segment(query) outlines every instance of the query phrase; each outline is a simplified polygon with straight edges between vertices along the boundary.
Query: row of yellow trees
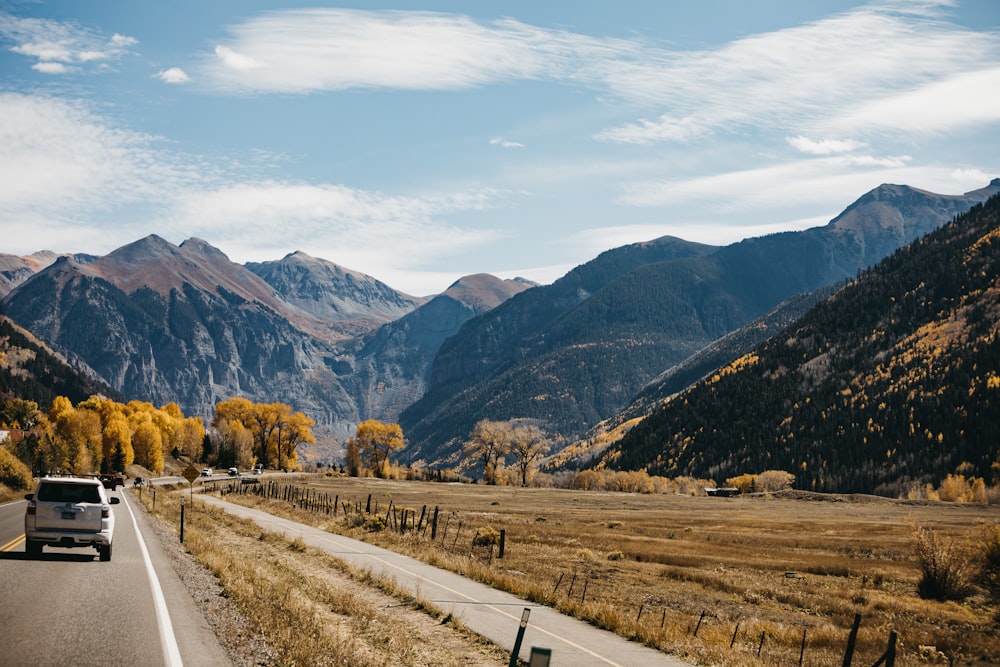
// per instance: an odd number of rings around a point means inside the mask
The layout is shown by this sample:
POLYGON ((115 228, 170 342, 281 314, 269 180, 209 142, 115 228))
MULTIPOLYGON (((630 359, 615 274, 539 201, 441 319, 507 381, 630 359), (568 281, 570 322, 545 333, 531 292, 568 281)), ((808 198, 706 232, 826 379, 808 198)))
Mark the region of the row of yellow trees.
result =
POLYGON ((11 443, 11 452, 32 470, 82 473, 124 471, 128 465, 137 464, 154 473, 162 472, 166 454, 184 455, 194 461, 203 460, 205 445, 214 445, 214 459, 233 465, 248 466, 258 461, 268 467, 296 467, 298 444, 316 442, 311 430, 313 420, 281 403, 254 403, 241 397, 217 403, 209 439, 202 421, 199 417, 185 417, 177 404, 172 402, 158 408, 149 402, 133 401, 122 403, 100 396, 92 396, 74 406, 68 398, 56 397, 47 412, 42 412, 36 402, 15 398, 4 402, 0 411, 0 426, 28 430, 28 434, 11 443))
POLYGON ((212 426, 217 444, 217 456, 243 468, 255 462, 270 467, 293 469, 297 463, 297 449, 299 445, 316 443, 311 427, 316 422, 300 412, 294 412, 290 406, 282 403, 255 403, 243 398, 232 398, 216 404, 212 426))
MULTIPOLYGON (((495 421, 483 418, 474 426, 464 447, 465 467, 480 468, 487 484, 519 483, 524 487, 530 482, 542 458, 550 446, 548 437, 538 426, 525 420, 495 421), (509 457, 513 459, 512 469, 505 466, 509 457)), ((377 420, 367 420, 358 425, 355 436, 346 441, 345 446, 348 475, 359 476, 366 471, 378 477, 391 477, 393 468, 391 455, 405 447, 405 440, 400 425, 396 423, 384 423, 377 420)))

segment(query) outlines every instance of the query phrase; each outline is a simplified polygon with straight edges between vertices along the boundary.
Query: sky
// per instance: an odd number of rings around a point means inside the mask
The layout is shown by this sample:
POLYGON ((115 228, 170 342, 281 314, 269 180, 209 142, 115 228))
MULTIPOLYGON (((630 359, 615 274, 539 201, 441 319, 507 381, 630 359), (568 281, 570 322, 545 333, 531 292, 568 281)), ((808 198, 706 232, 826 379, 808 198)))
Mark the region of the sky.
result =
POLYGON ((197 236, 238 262, 276 260, 297 250, 373 276, 396 289, 419 297, 441 292, 462 275, 485 273, 549 283, 609 248, 669 235, 719 246, 772 232, 824 225, 863 194, 883 183, 903 184, 947 195, 981 188, 1000 174, 1000 4, 995 0, 950 1, 728 0, 393 2, 291 3, 250 0, 102 0, 98 2, 0 0, 0 253, 81 252, 100 255, 153 233, 177 244, 197 236))

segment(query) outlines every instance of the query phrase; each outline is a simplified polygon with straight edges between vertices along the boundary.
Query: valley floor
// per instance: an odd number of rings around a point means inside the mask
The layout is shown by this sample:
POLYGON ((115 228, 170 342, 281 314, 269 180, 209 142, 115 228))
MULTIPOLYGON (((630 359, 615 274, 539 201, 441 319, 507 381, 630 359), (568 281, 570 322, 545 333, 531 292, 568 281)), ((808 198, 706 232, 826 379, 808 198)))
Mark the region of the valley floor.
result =
MULTIPOLYGON (((961 602, 928 602, 915 595, 919 572, 914 551, 913 530, 923 526, 964 545, 986 526, 1000 524, 1000 509, 988 506, 901 502, 866 496, 828 496, 713 498, 490 487, 313 476, 270 482, 278 498, 237 493, 245 487, 219 485, 228 499, 337 533, 349 534, 472 577, 532 601, 555 608, 697 664, 753 665, 792 664, 803 654, 805 664, 840 664, 854 614, 863 616, 854 664, 873 664, 885 649, 890 630, 898 632, 901 664, 996 664, 1000 659, 997 603, 978 593, 961 602), (505 537, 505 555, 498 559, 497 545, 476 546, 501 530, 505 537), (430 516, 438 510, 437 536, 431 539, 430 516), (404 508, 409 513, 409 529, 399 531, 404 508)), ((270 542, 259 531, 257 541, 270 542)))

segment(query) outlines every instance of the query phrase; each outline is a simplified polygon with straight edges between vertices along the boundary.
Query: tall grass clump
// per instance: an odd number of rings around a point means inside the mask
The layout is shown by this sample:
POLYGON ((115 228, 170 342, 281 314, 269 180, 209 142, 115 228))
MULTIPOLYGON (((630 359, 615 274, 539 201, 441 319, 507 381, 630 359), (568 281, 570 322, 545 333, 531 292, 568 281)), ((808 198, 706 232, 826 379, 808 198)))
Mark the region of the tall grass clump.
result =
POLYGON ((956 540, 943 537, 935 531, 920 526, 913 530, 916 544, 916 553, 922 576, 917 587, 917 593, 921 598, 942 601, 963 599, 971 593, 974 567, 968 549, 956 540))
POLYGON ((984 527, 980 547, 980 572, 979 581, 995 599, 1000 600, 1000 523, 984 527))

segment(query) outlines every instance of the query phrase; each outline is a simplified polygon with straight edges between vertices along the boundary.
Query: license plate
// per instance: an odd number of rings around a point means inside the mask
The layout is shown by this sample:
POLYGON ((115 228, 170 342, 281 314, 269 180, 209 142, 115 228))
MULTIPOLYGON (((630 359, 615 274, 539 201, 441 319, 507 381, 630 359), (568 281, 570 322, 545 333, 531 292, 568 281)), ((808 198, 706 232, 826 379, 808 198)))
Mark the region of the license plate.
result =
POLYGON ((76 516, 76 513, 72 512, 68 512, 64 511, 63 513, 62 511, 62 519, 65 520, 75 520, 76 516))

